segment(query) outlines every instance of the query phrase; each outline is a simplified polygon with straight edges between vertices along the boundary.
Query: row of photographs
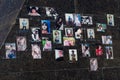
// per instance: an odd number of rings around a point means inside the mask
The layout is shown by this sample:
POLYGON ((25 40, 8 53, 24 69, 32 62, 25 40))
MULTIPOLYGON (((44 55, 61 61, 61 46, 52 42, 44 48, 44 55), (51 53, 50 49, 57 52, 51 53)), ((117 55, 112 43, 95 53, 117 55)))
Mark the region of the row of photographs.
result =
MULTIPOLYGON (((82 16, 79 14, 70 13, 66 13, 65 16, 66 25, 75 26, 81 26, 81 24, 93 25, 93 23, 92 16, 82 16)), ((58 12, 54 9, 56 8, 50 7, 40 7, 30 6, 26 9, 28 9, 28 15, 33 16, 41 16, 39 15, 44 14, 49 17, 55 17, 55 19, 59 16, 58 12)), ((110 26, 114 26, 115 25, 114 22, 114 15, 112 14, 108 14, 106 15, 107 17, 107 25, 110 26)))

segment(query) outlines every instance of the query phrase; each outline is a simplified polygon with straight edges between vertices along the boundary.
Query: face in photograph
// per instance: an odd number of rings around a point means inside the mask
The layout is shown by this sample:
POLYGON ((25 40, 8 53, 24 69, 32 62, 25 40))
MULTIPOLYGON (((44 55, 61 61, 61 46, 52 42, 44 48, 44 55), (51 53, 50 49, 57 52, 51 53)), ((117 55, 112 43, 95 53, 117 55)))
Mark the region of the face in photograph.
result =
POLYGON ((83 44, 81 45, 82 47, 82 56, 85 57, 90 57, 90 49, 89 44, 83 44))
POLYGON ((107 14, 107 24, 110 26, 114 26, 114 15, 110 14, 107 14))
POLYGON ((102 36, 102 43, 105 44, 112 44, 112 36, 102 36))
POLYGON ((101 45, 97 45, 96 50, 96 56, 102 56, 103 54, 103 49, 101 45))
POLYGON ((83 16, 81 17, 82 21, 82 24, 86 24, 91 25, 93 24, 92 17, 90 16, 83 16))
POLYGON ((64 55, 63 54, 63 50, 59 49, 55 49, 55 57, 56 61, 63 61, 64 55))
POLYGON ((72 26, 74 24, 73 21, 74 21, 73 14, 65 14, 66 25, 68 25, 72 26))
POLYGON ((62 17, 58 17, 56 20, 56 21, 55 25, 56 23, 55 28, 57 30, 63 30, 64 28, 63 20, 62 17))
POLYGON ((6 59, 12 59, 16 58, 16 47, 15 43, 6 43, 5 45, 6 55, 6 59))
POLYGON ((38 7, 30 6, 28 9, 29 12, 28 15, 33 16, 40 16, 40 8, 38 7))
POLYGON ((51 32, 51 31, 50 28, 51 30, 50 25, 50 21, 48 20, 41 20, 41 22, 42 34, 50 34, 51 32))
POLYGON ((29 20, 26 18, 19 18, 20 29, 23 30, 28 30, 29 28, 29 20))
POLYGON ((68 37, 72 37, 73 35, 73 28, 65 28, 65 36, 68 37))
POLYGON ((113 59, 114 58, 113 55, 113 47, 111 46, 107 46, 105 47, 106 51, 106 59, 113 59))
POLYGON ((53 43, 60 44, 62 43, 61 35, 61 31, 57 30, 53 30, 53 43))
POLYGON ((17 37, 17 51, 25 51, 27 47, 26 37, 20 36, 21 37, 17 37))
POLYGON ((78 39, 83 39, 83 30, 81 28, 77 28, 75 31, 75 38, 78 39))
POLYGON ((39 45, 37 44, 31 44, 32 48, 32 55, 33 59, 41 59, 41 50, 39 45))
POLYGON ((96 58, 91 58, 90 61, 90 70, 93 71, 97 71, 98 67, 98 62, 96 58))
POLYGON ((71 63, 75 63, 78 59, 77 54, 77 50, 75 49, 69 49, 69 59, 71 63))
POLYGON ((88 40, 89 39, 94 39, 95 38, 94 29, 87 29, 88 40))
POLYGON ((52 44, 51 40, 47 37, 42 37, 42 41, 43 51, 51 51, 52 49, 52 44))
POLYGON ((64 46, 75 46, 75 39, 72 37, 63 37, 63 39, 64 43, 63 41, 64 46))
POLYGON ((81 25, 81 15, 79 14, 74 14, 74 25, 80 27, 81 25))
POLYGON ((40 42, 41 41, 40 36, 40 28, 36 28, 38 27, 34 28, 31 28, 32 34, 31 35, 33 43, 34 42, 40 42))
POLYGON ((100 32, 105 32, 106 28, 106 24, 97 23, 96 26, 97 24, 97 31, 100 32))

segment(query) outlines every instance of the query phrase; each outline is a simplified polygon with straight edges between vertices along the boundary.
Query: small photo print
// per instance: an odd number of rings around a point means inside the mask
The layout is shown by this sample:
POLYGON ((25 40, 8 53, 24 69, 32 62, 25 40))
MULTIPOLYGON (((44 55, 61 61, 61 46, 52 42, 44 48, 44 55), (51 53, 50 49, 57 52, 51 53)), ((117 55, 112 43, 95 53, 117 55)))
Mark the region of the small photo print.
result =
POLYGON ((17 51, 25 51, 27 47, 27 44, 26 37, 22 36, 18 36, 20 37, 17 37, 17 51))
POLYGON ((110 14, 107 14, 107 24, 110 26, 114 26, 114 15, 110 14))
POLYGON ((41 59, 41 52, 40 45, 36 44, 31 44, 32 48, 32 55, 33 59, 41 59))
POLYGON ((93 25, 92 17, 90 16, 83 16, 81 17, 82 21, 82 24, 93 25))
POLYGON ((40 14, 41 12, 39 7, 33 6, 29 6, 28 9, 28 13, 29 11, 28 15, 33 16, 40 16, 40 14))
POLYGON ((97 71, 98 69, 98 62, 96 58, 91 58, 90 61, 90 71, 97 71))
POLYGON ((15 59, 16 57, 16 47, 15 43, 5 43, 6 56, 6 59, 15 59))
POLYGON ((64 46, 75 46, 75 38, 71 37, 63 37, 63 39, 64 43, 63 41, 64 46))
POLYGON ((47 37, 42 37, 42 41, 43 51, 51 51, 52 49, 52 41, 47 37))
POLYGON ((100 23, 96 23, 98 33, 99 32, 105 32, 105 31, 107 27, 107 25, 105 24, 100 23))
POLYGON ((104 44, 111 45, 112 43, 112 36, 102 36, 102 43, 104 44))
POLYGON ((42 34, 50 34, 51 33, 51 29, 50 20, 41 20, 41 22, 42 34))
POLYGON ((103 54, 103 50, 102 45, 97 45, 96 48, 96 56, 102 56, 103 54))
POLYGON ((58 17, 55 22, 55 29, 58 30, 64 30, 64 26, 63 19, 62 17, 58 17))
POLYGON ((74 14, 74 25, 78 27, 82 26, 81 25, 81 15, 79 14, 74 14))
POLYGON ((64 59, 63 50, 61 49, 55 49, 55 57, 56 61, 63 61, 64 59))
POLYGON ((90 57, 91 56, 90 53, 90 48, 89 44, 81 44, 82 48, 82 57, 90 57))
POLYGON ((61 31, 59 30, 53 30, 53 43, 60 44, 62 43, 61 31))
POLYGON ((113 47, 111 46, 105 46, 106 55, 106 59, 114 59, 113 54, 113 47))
POLYGON ((69 59, 71 63, 76 63, 74 62, 78 61, 77 50, 75 49, 69 49, 69 59))
POLYGON ((94 39, 95 37, 94 29, 87 29, 87 33, 88 39, 94 39))
POLYGON ((28 30, 29 28, 29 20, 26 18, 19 18, 19 22, 20 30, 28 30))
POLYGON ((65 15, 66 25, 73 26, 74 23, 74 19, 73 14, 67 13, 65 15))
POLYGON ((73 35, 73 28, 65 28, 65 36, 68 37, 72 37, 73 35))
POLYGON ((32 32, 31 36, 32 38, 32 42, 40 42, 41 40, 40 36, 41 32, 40 33, 40 28, 36 27, 32 27, 34 28, 31 28, 31 32, 32 32))
POLYGON ((83 39, 83 30, 81 28, 77 28, 76 30, 75 28, 75 38, 78 39, 83 39))

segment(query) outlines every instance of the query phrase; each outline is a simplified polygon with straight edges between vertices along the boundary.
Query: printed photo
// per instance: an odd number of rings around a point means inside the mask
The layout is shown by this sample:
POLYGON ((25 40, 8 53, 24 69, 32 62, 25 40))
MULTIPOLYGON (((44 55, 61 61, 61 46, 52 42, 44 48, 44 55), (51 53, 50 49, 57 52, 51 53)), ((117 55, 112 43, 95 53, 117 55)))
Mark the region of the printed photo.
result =
POLYGON ((72 37, 73 35, 73 28, 65 28, 65 36, 68 37, 72 37))
POLYGON ((74 24, 74 19, 73 14, 67 13, 65 15, 66 25, 73 26, 74 24))
POLYGON ((90 61, 90 71, 97 71, 98 69, 98 63, 97 58, 91 58, 90 61))
POLYGON ((33 16, 40 16, 40 14, 41 12, 39 7, 34 6, 30 6, 29 8, 28 6, 28 15, 33 16))
POLYGON ((110 26, 114 26, 114 15, 110 14, 107 14, 107 24, 110 26))
POLYGON ((81 17, 82 23, 83 24, 92 25, 93 24, 92 17, 90 16, 83 16, 81 17))
POLYGON ((51 29, 50 20, 41 20, 41 24, 42 34, 50 34, 51 33, 51 29))
POLYGON ((64 46, 75 46, 75 38, 71 37, 63 37, 63 39, 64 43, 63 41, 64 46))
POLYGON ((78 39, 83 39, 83 32, 82 28, 76 28, 75 31, 75 38, 78 39))
POLYGON ((6 55, 6 59, 15 59, 16 57, 16 47, 15 43, 6 43, 5 45, 6 55))
POLYGON ((113 47, 111 46, 107 46, 105 47, 106 51, 105 49, 106 53, 106 59, 114 59, 113 54, 113 47))
POLYGON ((41 32, 40 33, 40 28, 36 27, 32 27, 34 28, 31 28, 31 32, 32 32, 31 36, 32 38, 32 42, 40 42, 41 40, 40 36, 41 32))
POLYGON ((102 45, 97 45, 96 48, 96 56, 102 56, 103 54, 103 50, 102 45))
POLYGON ((53 30, 53 43, 60 44, 62 43, 61 31, 59 30, 53 30))
POLYGON ((82 56, 85 57, 90 57, 91 56, 90 53, 90 48, 89 44, 81 44, 82 48, 82 56))
POLYGON ((41 52, 40 45, 36 44, 31 44, 32 48, 32 55, 33 59, 41 59, 41 52))
POLYGON ((112 36, 102 36, 102 43, 104 44, 108 44, 109 45, 110 44, 111 46, 112 42, 112 36))
POLYGON ((99 32, 105 32, 106 28, 107 28, 106 24, 98 23, 96 23, 98 33, 99 32))
POLYGON ((88 39, 94 39, 95 37, 94 29, 87 29, 87 33, 88 39))
POLYGON ((55 49, 55 57, 56 61, 63 61, 64 59, 63 50, 61 49, 55 49))
POLYGON ((52 49, 52 41, 47 37, 42 37, 42 41, 43 51, 51 51, 52 49))
POLYGON ((77 50, 75 49, 69 49, 69 57, 70 63, 76 63, 74 62, 78 61, 77 50))
POLYGON ((62 17, 58 17, 56 20, 55 25, 55 29, 58 30, 64 30, 63 18, 62 17))
POLYGON ((22 36, 18 36, 20 37, 17 37, 17 51, 25 51, 27 47, 27 44, 26 37, 22 36))
POLYGON ((20 30, 28 30, 29 28, 29 20, 26 18, 19 18, 19 22, 20 30))
POLYGON ((78 27, 82 26, 81 25, 81 15, 79 14, 74 14, 74 25, 78 27))

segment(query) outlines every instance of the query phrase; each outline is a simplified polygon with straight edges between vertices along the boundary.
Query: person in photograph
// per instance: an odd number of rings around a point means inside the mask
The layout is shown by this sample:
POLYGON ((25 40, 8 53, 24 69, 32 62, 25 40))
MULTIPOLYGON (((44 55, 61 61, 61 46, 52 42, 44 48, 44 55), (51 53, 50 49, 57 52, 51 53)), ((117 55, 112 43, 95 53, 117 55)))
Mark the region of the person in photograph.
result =
POLYGON ((24 37, 18 37, 17 40, 17 47, 18 51, 24 51, 26 48, 26 38, 24 37))
POLYGON ((30 7, 31 10, 28 14, 28 15, 33 16, 39 16, 41 15, 37 12, 39 8, 37 7, 30 7))
POLYGON ((42 25, 42 34, 48 34, 49 33, 48 30, 48 26, 46 22, 43 22, 42 25))
POLYGON ((40 47, 36 44, 32 44, 32 53, 33 59, 41 59, 41 52, 40 47))
POLYGON ((93 39, 94 37, 94 33, 92 29, 91 28, 88 32, 89 37, 87 38, 93 39))
POLYGON ((100 24, 98 24, 97 32, 98 31, 103 32, 103 26, 100 24))
POLYGON ((60 43, 60 35, 59 31, 55 31, 53 35, 54 35, 54 42, 56 43, 60 43))
POLYGON ((32 34, 32 37, 33 41, 37 41, 35 42, 41 41, 39 35, 39 31, 36 29, 35 29, 32 34))
POLYGON ((82 45, 82 49, 83 57, 90 57, 90 53, 89 48, 87 45, 82 45))
POLYGON ((109 59, 113 59, 113 54, 112 47, 106 47, 106 58, 109 59))
POLYGON ((103 52, 102 46, 100 44, 98 47, 97 45, 96 52, 96 56, 102 56, 103 52))
POLYGON ((75 32, 75 36, 77 40, 78 39, 82 38, 82 30, 80 28, 76 30, 78 31, 75 32))
POLYGON ((114 26, 113 19, 113 15, 108 15, 108 25, 113 26, 114 26))
POLYGON ((99 68, 98 67, 97 59, 93 58, 91 59, 90 60, 90 67, 91 71, 95 71, 99 68))
POLYGON ((73 63, 77 61, 76 58, 76 56, 74 50, 72 50, 71 53, 71 58, 72 56, 71 60, 73 63))
POLYGON ((81 21, 79 20, 81 20, 79 15, 75 15, 74 18, 74 25, 77 26, 81 26, 81 21))
POLYGON ((66 29, 66 36, 70 37, 74 35, 73 34, 72 28, 70 29, 66 29))
POLYGON ((46 39, 42 42, 44 43, 43 47, 43 51, 49 51, 53 48, 52 47, 51 41, 50 41, 47 39, 46 39))
POLYGON ((112 44, 111 36, 106 36, 106 44, 112 44))
POLYGON ((87 24, 92 25, 92 17, 88 16, 82 16, 82 24, 87 24))
POLYGON ((56 22, 56 29, 59 30, 63 30, 63 19, 60 17, 59 17, 56 22))
POLYGON ((64 46, 74 46, 75 44, 75 39, 73 38, 68 38, 64 37, 63 40, 64 38, 64 46))
POLYGON ((55 56, 57 61, 62 61, 63 59, 63 55, 64 57, 63 52, 63 50, 55 50, 55 56))
POLYGON ((72 20, 71 16, 68 16, 68 25, 72 25, 73 24, 73 20, 72 20))
POLYGON ((26 30, 27 24, 28 24, 26 20, 24 18, 21 23, 22 23, 22 29, 25 30, 26 30))

